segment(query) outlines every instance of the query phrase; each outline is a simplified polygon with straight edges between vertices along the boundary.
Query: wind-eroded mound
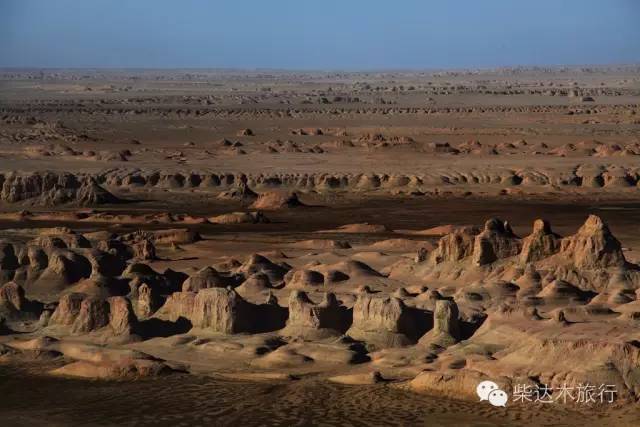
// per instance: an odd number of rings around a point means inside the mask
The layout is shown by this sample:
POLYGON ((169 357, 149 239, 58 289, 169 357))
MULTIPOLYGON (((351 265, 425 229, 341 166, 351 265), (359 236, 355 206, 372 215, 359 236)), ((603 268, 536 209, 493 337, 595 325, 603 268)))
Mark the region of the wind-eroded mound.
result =
POLYGON ((303 207, 306 205, 301 202, 296 193, 286 193, 273 191, 271 192, 261 193, 251 206, 252 209, 267 210, 274 210, 286 208, 292 208, 303 207))
POLYGON ((105 204, 112 204, 120 202, 118 198, 102 187, 90 176, 77 176, 73 174, 65 173, 59 174, 51 172, 39 173, 35 172, 27 175, 21 175, 13 173, 6 175, 0 175, 0 183, 2 187, 0 194, 0 200, 10 203, 22 202, 33 205, 44 206, 72 205, 77 206, 91 206, 105 204))

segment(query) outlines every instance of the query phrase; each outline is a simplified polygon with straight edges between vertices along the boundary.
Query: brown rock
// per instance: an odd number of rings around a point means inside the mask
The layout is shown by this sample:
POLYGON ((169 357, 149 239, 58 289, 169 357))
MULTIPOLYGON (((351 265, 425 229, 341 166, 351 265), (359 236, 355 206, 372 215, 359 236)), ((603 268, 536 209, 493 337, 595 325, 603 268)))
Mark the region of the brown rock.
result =
POLYGON ((151 240, 145 239, 133 245, 134 254, 134 258, 138 260, 153 260, 157 259, 155 246, 151 240))
POLYGON ((247 331, 250 331, 254 313, 251 312, 250 305, 238 295, 235 291, 221 288, 210 288, 199 291, 195 296, 191 320, 194 327, 206 329, 217 332, 229 334, 247 331))
POLYGON ((80 310, 77 317, 73 323, 71 331, 76 334, 92 332, 108 325, 110 320, 110 308, 108 303, 106 300, 92 297, 87 297, 82 302, 80 306, 80 310))
POLYGON ((575 266, 582 269, 594 269, 625 266, 626 262, 620 242, 612 235, 607 225, 603 222, 601 218, 595 215, 590 215, 584 224, 575 235, 562 239, 561 244, 561 252, 567 257, 572 260, 575 266))
POLYGON ((475 238, 473 250, 473 264, 479 266, 489 264, 499 259, 507 258, 516 255, 520 252, 521 246, 520 240, 513 232, 508 224, 496 218, 492 218, 486 222, 484 230, 478 235, 475 238))
POLYGON ((523 239, 522 244, 522 250, 520 254, 520 262, 523 263, 535 262, 550 256, 558 252, 560 248, 560 237, 552 232, 550 225, 546 220, 538 219, 534 221, 532 233, 523 239))
POLYGON ((76 293, 70 293, 61 297, 59 303, 51 317, 49 323, 51 325, 71 326, 79 314, 82 302, 86 296, 84 294, 76 293))
POLYGON ((417 332, 416 326, 408 308, 400 299, 392 297, 383 298, 365 293, 359 293, 353 308, 353 323, 347 334, 353 338, 366 341, 376 346, 385 347, 401 346, 415 343, 417 332))
POLYGON ((134 313, 130 302, 127 298, 119 296, 108 298, 109 309, 110 307, 109 320, 109 325, 115 335, 126 335, 131 334, 137 322, 137 319, 134 313))
POLYGON ((285 329, 284 334, 292 336, 300 336, 307 339, 319 339, 331 336, 340 335, 345 331, 348 326, 348 321, 345 317, 346 308, 341 307, 333 293, 329 293, 325 294, 323 301, 318 304, 313 303, 305 292, 296 290, 290 292, 289 301, 289 318, 285 329))
POLYGON ((479 234, 479 230, 475 228, 464 228, 466 229, 456 230, 451 233, 444 236, 439 240, 438 245, 431 254, 431 260, 437 264, 445 262, 454 262, 459 261, 473 254, 475 236, 479 234))

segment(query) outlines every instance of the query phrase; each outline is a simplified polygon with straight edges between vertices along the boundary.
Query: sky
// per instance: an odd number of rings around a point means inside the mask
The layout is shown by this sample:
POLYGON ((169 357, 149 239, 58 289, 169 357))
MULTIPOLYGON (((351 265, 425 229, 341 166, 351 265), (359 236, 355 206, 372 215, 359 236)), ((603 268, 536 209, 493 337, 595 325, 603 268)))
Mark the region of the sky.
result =
POLYGON ((524 65, 640 64, 640 0, 264 0, 0 0, 0 67, 93 68, 217 68, 331 70, 477 68, 524 65))

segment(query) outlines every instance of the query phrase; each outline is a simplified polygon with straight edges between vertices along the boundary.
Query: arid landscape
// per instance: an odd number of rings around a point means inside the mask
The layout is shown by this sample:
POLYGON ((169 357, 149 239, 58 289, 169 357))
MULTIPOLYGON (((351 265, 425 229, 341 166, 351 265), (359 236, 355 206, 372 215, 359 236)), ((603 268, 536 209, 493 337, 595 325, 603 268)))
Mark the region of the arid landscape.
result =
POLYGON ((0 69, 0 425, 443 425, 470 426, 517 425, 564 426, 640 426, 640 65, 532 67, 437 71, 323 72, 208 70, 0 69), (476 386, 491 380, 510 397, 504 408, 479 399, 476 386), (543 388, 550 390, 546 402, 533 398, 543 388), (575 394, 561 400, 560 390, 570 388, 575 394))

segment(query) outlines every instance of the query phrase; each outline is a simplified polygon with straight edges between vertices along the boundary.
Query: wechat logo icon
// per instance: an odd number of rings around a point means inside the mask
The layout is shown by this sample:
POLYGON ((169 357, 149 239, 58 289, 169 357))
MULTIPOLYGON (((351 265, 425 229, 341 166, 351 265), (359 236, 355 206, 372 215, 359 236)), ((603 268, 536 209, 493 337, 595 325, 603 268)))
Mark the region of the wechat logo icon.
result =
POLYGON ((492 406, 499 407, 505 407, 508 400, 508 396, 507 393, 500 389, 496 383, 491 381, 481 381, 476 388, 476 394, 480 397, 480 401, 488 401, 492 406))

